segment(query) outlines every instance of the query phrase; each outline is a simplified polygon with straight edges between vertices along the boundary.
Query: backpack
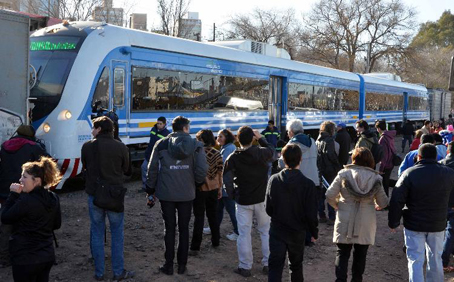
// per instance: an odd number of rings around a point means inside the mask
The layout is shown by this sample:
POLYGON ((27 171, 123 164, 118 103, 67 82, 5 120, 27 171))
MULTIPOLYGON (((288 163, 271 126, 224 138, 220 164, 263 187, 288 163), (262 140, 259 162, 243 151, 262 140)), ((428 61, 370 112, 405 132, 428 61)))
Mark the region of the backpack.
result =
POLYGON ((374 140, 376 142, 371 142, 370 140, 366 139, 368 142, 372 143, 371 152, 373 156, 375 163, 376 164, 377 164, 382 161, 382 160, 384 156, 384 150, 382 146, 380 145, 376 139, 375 137, 374 140))

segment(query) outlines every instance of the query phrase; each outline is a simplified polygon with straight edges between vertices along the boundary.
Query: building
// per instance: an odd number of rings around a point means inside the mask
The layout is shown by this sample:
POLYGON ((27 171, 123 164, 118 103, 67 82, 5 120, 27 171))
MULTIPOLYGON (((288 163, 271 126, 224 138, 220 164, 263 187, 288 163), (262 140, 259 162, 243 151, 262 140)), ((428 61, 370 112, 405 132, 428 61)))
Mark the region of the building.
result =
POLYGON ((0 0, 0 9, 6 9, 10 10, 19 11, 20 9, 20 0, 0 0))
POLYGON ((103 5, 104 6, 98 6, 94 8, 92 16, 92 20, 94 21, 103 22, 119 26, 123 26, 123 20, 124 12, 123 8, 114 8, 112 2, 112 0, 104 0, 103 5))
POLYGON ((180 19, 179 24, 179 28, 178 37, 189 39, 197 41, 201 41, 202 27, 201 21, 198 16, 198 12, 188 12, 188 18, 184 19, 180 19))
POLYGON ((130 28, 140 30, 147 31, 147 14, 136 13, 132 13, 130 16, 130 28))

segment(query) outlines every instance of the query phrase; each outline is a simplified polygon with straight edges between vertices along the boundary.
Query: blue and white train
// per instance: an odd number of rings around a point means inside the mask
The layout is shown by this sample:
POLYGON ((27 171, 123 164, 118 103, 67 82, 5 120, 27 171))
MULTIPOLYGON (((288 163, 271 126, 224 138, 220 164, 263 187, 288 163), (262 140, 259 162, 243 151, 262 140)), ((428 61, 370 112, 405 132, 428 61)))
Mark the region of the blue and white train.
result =
POLYGON ((81 147, 91 136, 92 105, 98 101, 106 109, 114 109, 119 117, 119 136, 133 153, 145 148, 149 138, 149 131, 159 116, 164 116, 170 121, 180 114, 191 119, 191 134, 205 127, 216 131, 225 127, 235 131, 244 124, 257 129, 263 129, 270 118, 275 120, 277 126, 285 125, 286 120, 297 118, 302 119, 306 129, 316 129, 325 120, 345 123, 352 127, 357 119, 363 118, 369 122, 383 118, 392 123, 400 123, 405 118, 412 120, 423 120, 429 118, 427 89, 422 86, 341 71, 216 45, 192 41, 92 22, 72 22, 48 27, 36 32, 30 37, 31 63, 34 70, 35 84, 30 94, 34 106, 31 115, 33 125, 37 130, 37 137, 43 140, 49 153, 59 162, 64 178, 75 176, 81 171, 80 156, 81 147))

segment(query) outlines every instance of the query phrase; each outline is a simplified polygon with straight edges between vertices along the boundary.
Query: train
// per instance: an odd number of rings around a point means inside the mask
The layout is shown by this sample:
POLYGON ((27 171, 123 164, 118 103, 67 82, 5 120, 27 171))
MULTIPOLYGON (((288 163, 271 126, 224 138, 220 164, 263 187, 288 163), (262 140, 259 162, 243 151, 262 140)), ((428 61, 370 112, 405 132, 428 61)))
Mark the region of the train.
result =
POLYGON ((150 130, 159 116, 165 116, 170 123, 175 116, 183 115, 191 120, 191 134, 206 128, 216 131, 227 127, 236 132, 242 125, 248 125, 255 129, 264 129, 269 119, 274 120, 277 127, 283 129, 287 121, 296 118, 301 119, 306 130, 317 129, 324 120, 342 122, 352 127, 359 118, 373 123, 376 119, 384 119, 393 124, 399 124, 404 120, 421 121, 430 118, 427 90, 424 86, 343 71, 290 60, 286 51, 263 43, 250 42, 246 44, 204 43, 95 22, 65 22, 35 32, 30 38, 30 58, 35 80, 30 95, 33 106, 31 113, 32 124, 36 129, 36 135, 45 145, 50 155, 57 160, 65 180, 81 173, 80 153, 82 145, 91 138, 91 130, 95 104, 106 109, 115 111, 119 119, 119 137, 129 147, 133 160, 139 160, 148 142, 150 130))

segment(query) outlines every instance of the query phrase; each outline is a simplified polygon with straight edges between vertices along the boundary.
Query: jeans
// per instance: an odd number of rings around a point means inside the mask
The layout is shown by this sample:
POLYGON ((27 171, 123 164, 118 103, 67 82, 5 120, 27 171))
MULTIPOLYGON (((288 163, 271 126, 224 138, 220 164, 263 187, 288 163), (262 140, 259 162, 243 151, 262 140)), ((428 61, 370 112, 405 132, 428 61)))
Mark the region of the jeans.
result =
POLYGON ((105 230, 106 226, 105 222, 106 214, 109 220, 111 235, 111 252, 112 270, 115 276, 121 275, 124 269, 124 256, 123 252, 124 240, 124 213, 118 213, 101 209, 93 204, 94 197, 90 195, 88 197, 88 203, 90 219, 90 245, 91 251, 95 264, 95 274, 98 276, 103 276, 105 268, 104 241, 105 230))
POLYGON ((266 214, 265 207, 265 202, 251 205, 243 205, 237 204, 236 215, 238 226, 239 236, 237 240, 237 248, 239 259, 239 267, 241 268, 250 270, 252 268, 253 260, 253 256, 251 239, 251 235, 253 220, 253 216, 255 215, 257 222, 257 229, 260 234, 261 240, 262 258, 261 262, 263 266, 268 266, 269 250, 269 239, 270 217, 266 214))
MULTIPOLYGON (((318 190, 320 194, 319 197, 319 207, 318 209, 320 218, 326 218, 325 208, 326 204, 325 202, 326 198, 325 193, 326 193, 326 189, 324 188, 322 188, 318 190)), ((335 220, 336 218, 336 212, 332 206, 328 204, 328 218, 332 220, 335 220)))
POLYGON ((443 247, 442 259, 443 263, 443 267, 447 267, 449 265, 450 257, 454 250, 454 211, 450 208, 448 211, 448 217, 447 226, 445 232, 445 237, 443 247))
POLYGON ((220 235, 219 226, 217 219, 216 211, 218 199, 218 190, 217 189, 210 191, 202 191, 196 190, 196 197, 193 203, 193 212, 195 217, 194 221, 193 234, 190 250, 200 250, 200 246, 202 241, 205 212, 206 209, 206 213, 211 231, 211 237, 212 245, 216 247, 219 246, 220 235))
POLYGON ((142 185, 144 190, 146 188, 146 184, 148 168, 148 161, 145 159, 142 164, 141 167, 142 185))
POLYGON ((238 235, 238 228, 236 216, 236 210, 235 205, 236 205, 235 201, 231 199, 226 195, 224 197, 224 193, 225 191, 223 188, 223 196, 222 198, 218 200, 217 211, 217 218, 219 226, 221 225, 223 219, 224 213, 224 206, 230 217, 230 219, 232 223, 234 232, 238 235))
POLYGON ((180 266, 183 266, 187 264, 189 244, 189 223, 191 216, 191 212, 193 201, 175 202, 165 201, 161 200, 161 210, 165 225, 165 267, 173 267, 173 262, 175 255, 175 238, 177 221, 176 214, 178 212, 178 221, 179 241, 177 255, 177 261, 180 266))
POLYGON ((368 245, 352 244, 342 244, 338 243, 337 248, 335 266, 336 278, 336 282, 347 282, 348 264, 352 248, 354 248, 353 254, 352 271, 352 277, 351 282, 359 282, 363 281, 362 276, 365 270, 366 262, 366 258, 368 249, 368 245))
POLYGON ((289 258, 289 265, 291 280, 293 282, 300 281, 304 281, 303 274, 303 268, 302 264, 304 255, 304 239, 306 236, 305 231, 297 232, 271 226, 269 234, 270 234, 269 245, 270 248, 269 265, 268 282, 280 282, 282 279, 282 274, 285 262, 287 251, 289 258))
POLYGON ((408 262, 409 278, 409 282, 424 282, 424 276, 423 267, 425 260, 425 254, 427 259, 426 276, 426 282, 435 282, 444 281, 443 265, 441 256, 443 251, 443 245, 444 231, 438 232, 417 232, 409 230, 405 228, 404 232, 407 257, 408 262))
POLYGON ((382 176, 383 178, 383 182, 382 180, 384 190, 387 196, 389 196, 389 188, 390 178, 393 168, 389 168, 391 169, 384 169, 384 174, 382 176))
POLYGON ((45 282, 49 282, 49 274, 51 269, 54 264, 54 260, 50 262, 40 263, 36 264, 24 265, 13 265, 12 267, 13 277, 14 281, 24 281, 45 282))
POLYGON ((406 144, 407 140, 409 144, 409 148, 410 147, 413 141, 413 136, 411 135, 403 135, 402 144, 402 151, 404 151, 406 144))

